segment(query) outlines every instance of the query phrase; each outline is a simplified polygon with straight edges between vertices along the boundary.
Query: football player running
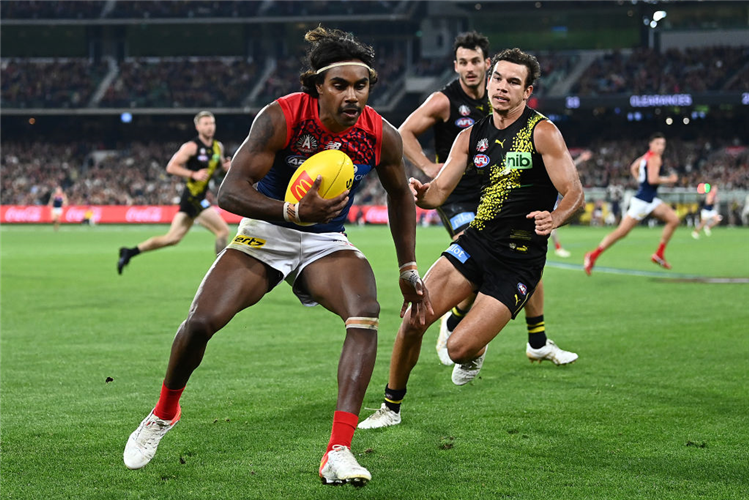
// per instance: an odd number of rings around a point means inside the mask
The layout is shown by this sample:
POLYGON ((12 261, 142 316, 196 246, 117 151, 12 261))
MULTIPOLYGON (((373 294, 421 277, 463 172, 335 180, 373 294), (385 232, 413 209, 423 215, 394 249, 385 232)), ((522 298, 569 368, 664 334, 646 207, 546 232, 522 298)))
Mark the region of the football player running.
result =
POLYGON ((219 191, 219 207, 243 216, 237 235, 207 273, 174 340, 160 398, 153 411, 130 436, 124 452, 125 465, 133 470, 145 466, 153 457, 160 440, 180 419, 179 398, 193 371, 200 365, 208 341, 240 311, 253 305, 282 280, 286 280, 304 305, 320 304, 343 319, 346 334, 338 367, 338 392, 330 440, 320 463, 319 474, 324 484, 350 483, 361 487, 372 478, 368 470, 358 464, 350 449, 361 406, 375 363, 379 310, 374 273, 364 255, 347 241, 343 224, 362 178, 374 169, 388 194, 390 225, 400 269, 399 285, 404 299, 401 315, 406 313, 411 323, 424 325, 426 316, 433 314, 427 291, 419 277, 415 262, 415 206, 404 172, 401 140, 395 128, 366 104, 377 75, 373 68, 374 51, 345 32, 319 27, 307 32, 309 70, 300 76, 303 92, 283 96, 264 108, 256 118, 245 141, 234 156, 232 166, 219 191), (352 190, 329 200, 318 196, 319 176, 299 204, 282 201, 288 183, 300 161, 322 150, 335 148, 346 152, 357 168, 352 190), (317 224, 300 227, 299 222, 317 224))

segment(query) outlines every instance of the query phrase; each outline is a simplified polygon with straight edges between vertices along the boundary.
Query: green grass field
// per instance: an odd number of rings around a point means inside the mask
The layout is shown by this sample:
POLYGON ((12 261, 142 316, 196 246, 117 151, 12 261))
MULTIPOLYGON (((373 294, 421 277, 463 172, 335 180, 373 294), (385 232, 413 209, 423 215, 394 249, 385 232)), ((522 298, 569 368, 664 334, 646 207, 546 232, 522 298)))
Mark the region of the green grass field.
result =
MULTIPOLYGON (((546 274, 546 323, 549 337, 581 357, 573 366, 531 365, 524 355, 526 332, 522 316, 493 341, 480 377, 467 386, 455 387, 434 352, 437 324, 427 332, 420 362, 412 374, 400 427, 355 433, 353 447, 358 459, 374 476, 366 489, 322 487, 316 471, 329 434, 335 402, 337 362, 344 334, 341 320, 321 308, 303 308, 284 283, 234 320, 210 342, 204 362, 195 373, 182 397, 183 420, 162 442, 154 461, 141 471, 126 470, 121 455, 128 436, 156 403, 173 337, 212 258, 212 236, 203 229, 193 230, 179 246, 136 257, 121 277, 116 274, 117 248, 166 231, 164 226, 104 227, 64 227, 56 234, 48 226, 5 226, 1 227, 1 496, 6 499, 106 498, 117 499, 321 499, 326 498, 397 499, 571 498, 736 499, 749 497, 749 283, 701 283, 697 277, 749 278, 749 230, 720 228, 697 242, 681 227, 666 252, 675 269, 667 273, 649 262, 661 229, 639 228, 602 256, 591 278, 580 269, 584 252, 593 248, 610 228, 566 227, 559 233, 572 258, 560 259, 550 253, 546 274)), ((377 277, 381 307, 378 360, 364 407, 379 408, 401 304, 393 245, 385 227, 353 227, 348 236, 369 257, 377 277)), ((448 244, 443 228, 419 228, 417 255, 423 273, 448 244)))

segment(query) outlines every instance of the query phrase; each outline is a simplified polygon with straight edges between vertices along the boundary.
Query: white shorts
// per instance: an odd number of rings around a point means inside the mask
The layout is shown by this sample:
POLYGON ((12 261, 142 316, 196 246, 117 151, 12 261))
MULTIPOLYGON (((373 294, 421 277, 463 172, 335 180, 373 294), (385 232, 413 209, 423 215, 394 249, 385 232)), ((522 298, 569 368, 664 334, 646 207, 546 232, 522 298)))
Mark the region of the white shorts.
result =
POLYGON ((281 273, 284 280, 291 285, 294 293, 305 306, 318 305, 308 295, 294 286, 296 280, 306 266, 332 253, 343 250, 351 250, 363 255, 356 247, 349 242, 345 234, 333 232, 325 233, 310 233, 284 227, 260 220, 245 218, 240 223, 237 234, 227 247, 240 251, 266 264, 281 273))
POLYGON ((642 220, 655 210, 663 201, 656 196, 650 203, 635 197, 632 197, 630 203, 629 208, 626 215, 631 217, 639 221, 642 220))
POLYGON ((701 220, 708 221, 714 218, 717 218, 719 215, 716 209, 708 210, 702 209, 700 213, 700 216, 701 220))
POLYGON ((60 217, 62 214, 62 208, 57 207, 53 207, 52 210, 52 215, 58 217, 60 217))

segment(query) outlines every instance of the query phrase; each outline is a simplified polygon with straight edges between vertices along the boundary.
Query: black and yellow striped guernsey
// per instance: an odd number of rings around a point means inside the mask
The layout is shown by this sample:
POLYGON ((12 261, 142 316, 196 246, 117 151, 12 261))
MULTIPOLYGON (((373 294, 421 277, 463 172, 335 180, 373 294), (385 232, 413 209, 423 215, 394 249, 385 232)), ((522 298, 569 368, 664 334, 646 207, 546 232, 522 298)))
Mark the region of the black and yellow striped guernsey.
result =
POLYGON ((538 210, 552 211, 557 197, 557 192, 549 177, 541 155, 536 151, 533 139, 533 132, 536 125, 547 117, 526 106, 522 116, 503 131, 495 127, 492 115, 474 124, 470 138, 468 164, 480 173, 482 194, 476 217, 470 224, 471 232, 476 231, 488 245, 501 252, 508 249, 514 256, 545 257, 548 237, 535 234, 535 221, 525 218, 528 213, 538 210))
POLYGON ((187 169, 196 172, 202 169, 208 169, 208 178, 204 181, 198 181, 193 179, 189 179, 186 184, 186 191, 188 191, 191 198, 195 200, 200 200, 204 199, 209 186, 210 180, 216 170, 222 163, 220 143, 216 140, 212 141, 211 145, 204 144, 198 136, 191 140, 197 144, 197 152, 195 156, 191 156, 185 165, 187 169))

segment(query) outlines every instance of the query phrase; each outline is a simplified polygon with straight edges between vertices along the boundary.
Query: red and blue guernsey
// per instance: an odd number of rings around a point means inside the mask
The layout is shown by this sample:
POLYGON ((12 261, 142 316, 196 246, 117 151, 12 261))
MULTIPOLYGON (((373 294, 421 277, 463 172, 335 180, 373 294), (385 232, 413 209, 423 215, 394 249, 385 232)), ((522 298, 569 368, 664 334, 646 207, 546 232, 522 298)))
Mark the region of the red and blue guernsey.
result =
POLYGON ((649 151, 641 158, 638 168, 638 178, 639 186, 637 191, 634 196, 635 197, 641 200, 649 203, 653 201, 657 194, 658 185, 653 185, 648 182, 648 178, 647 163, 654 153, 649 151))
POLYGON ((350 191, 348 204, 335 219, 326 224, 317 224, 310 226, 301 226, 280 221, 271 222, 274 224, 302 231, 319 233, 328 232, 343 232, 345 222, 356 192, 363 178, 380 163, 382 142, 382 117, 371 107, 365 106, 356 124, 342 133, 334 133, 327 130, 320 120, 318 106, 318 99, 300 91, 277 99, 286 119, 286 143, 284 148, 277 153, 272 167, 265 177, 257 184, 258 191, 272 199, 283 200, 289 182, 296 169, 308 158, 318 152, 331 149, 337 149, 346 153, 352 160, 355 172, 353 185, 350 191))

